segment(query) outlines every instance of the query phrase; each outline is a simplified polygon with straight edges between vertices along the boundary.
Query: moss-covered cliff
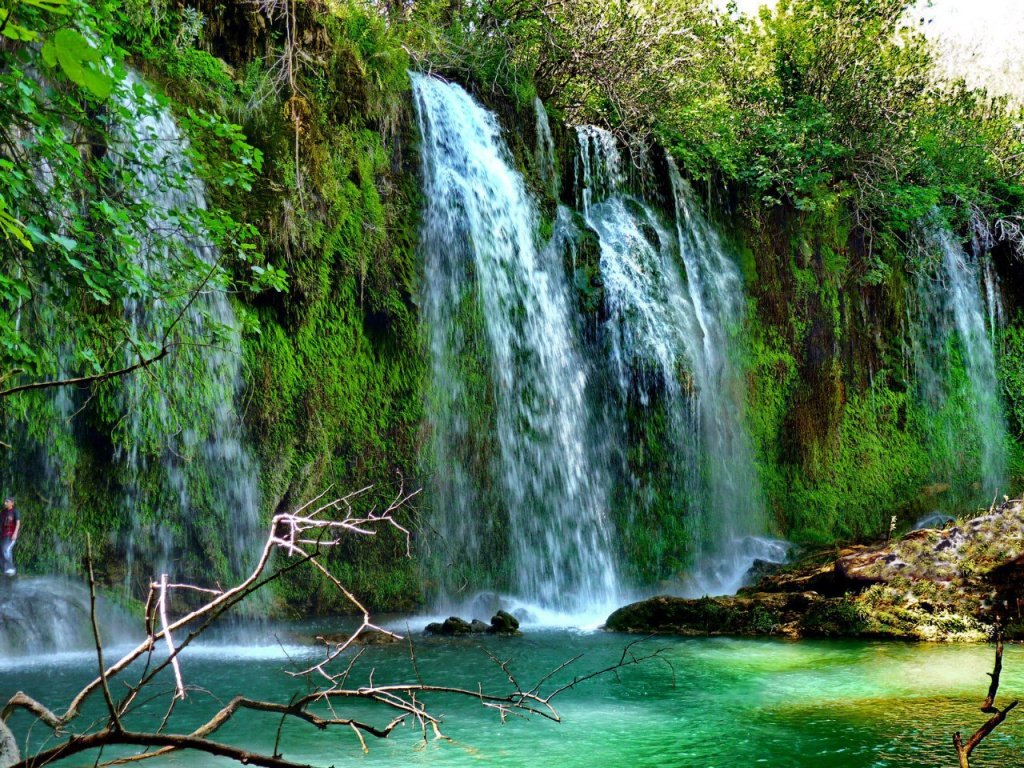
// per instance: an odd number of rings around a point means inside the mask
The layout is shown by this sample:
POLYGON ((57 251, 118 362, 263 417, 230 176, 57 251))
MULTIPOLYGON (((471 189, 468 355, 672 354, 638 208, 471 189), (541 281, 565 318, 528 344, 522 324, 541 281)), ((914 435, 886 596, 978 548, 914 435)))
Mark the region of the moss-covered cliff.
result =
MULTIPOLYGON (((429 371, 417 298, 423 273, 419 250, 420 175, 407 69, 433 70, 462 83, 496 114, 541 212, 539 241, 550 237, 558 201, 538 162, 534 94, 549 102, 563 203, 575 204, 573 122, 600 122, 657 159, 664 145, 689 176, 742 268, 748 300, 744 328, 732 329, 746 378, 746 419, 773 533, 817 543, 874 537, 940 506, 976 505, 982 437, 976 431, 962 353, 951 342, 940 400, 922 384, 916 346, 923 331, 920 275, 934 269, 935 256, 917 245, 924 217, 938 215, 995 266, 1004 318, 992 331, 1007 423, 1011 477, 1021 476, 1024 355, 1014 229, 1024 196, 1012 149, 1020 139, 1008 106, 957 87, 943 93, 930 79, 928 52, 891 12, 805 0, 786 4, 759 24, 715 15, 701 3, 682 4, 696 36, 682 48, 638 17, 590 9, 639 37, 586 35, 586 3, 550 19, 531 4, 490 3, 488 15, 456 3, 414 3, 407 7, 345 2, 224 4, 202 1, 89 5, 80 23, 162 95, 190 142, 190 153, 211 205, 205 225, 218 233, 225 289, 241 325, 242 385, 236 401, 258 472, 262 520, 332 487, 341 492, 374 485, 366 504, 386 503, 398 487, 432 486, 424 412, 429 371), (847 69, 829 69, 837 56, 866 63, 874 86, 858 92, 847 69), (838 35, 850 12, 864 25, 849 45, 838 35), (656 34, 649 62, 629 48, 656 34), (685 59, 693 65, 691 83, 670 75, 685 59), (867 45, 876 32, 887 44, 867 45)), ((125 452, 140 450, 154 499, 169 493, 153 469, 166 448, 159 433, 147 444, 128 444, 118 376, 71 387, 0 395, 7 456, 0 477, 18 497, 27 528, 19 551, 26 569, 78 571, 88 531, 100 549, 101 572, 111 585, 123 582, 127 539, 157 525, 165 511, 126 502, 125 452)), ((100 274, 117 283, 129 270, 107 236, 87 241, 85 231, 117 233, 124 224, 99 205, 83 205, 82 234, 46 235, 47 212, 32 208, 27 158, 5 150, 3 166, 22 170, 0 187, 0 200, 18 215, 5 225, 3 307, 8 319, 34 308, 29 322, 4 326, 1 385, 107 371, 126 355, 121 288, 85 287, 100 274), (36 249, 30 258, 13 234, 21 224, 36 249)), ((623 463, 648 496, 641 502, 625 484, 612 505, 625 573, 646 583, 677 576, 688 564, 687 502, 669 480, 676 459, 662 414, 629 402, 623 463)), ((422 553, 433 535, 431 494, 407 513, 417 547, 410 561, 397 534, 358 542, 331 556, 340 576, 373 607, 413 608, 423 595, 422 553)), ((61 101, 90 147, 82 150, 81 199, 112 199, 110 105, 54 74, 61 101)), ((223 580, 230 570, 218 537, 230 522, 199 493, 190 520, 176 524, 192 569, 223 580)), ((573 264, 581 337, 592 345, 604 305, 596 245, 583 234, 573 264)), ((340 606, 325 584, 282 585, 279 605, 294 612, 329 611, 340 606)), ((495 416, 485 381, 466 414, 482 436, 495 416)), ((9 39, 0 48, 3 75, 13 83, 30 53, 9 39)), ((22 136, 39 117, 10 100, 7 138, 22 136)), ((649 197, 671 216, 663 170, 647 180, 649 197)), ((463 450, 483 467, 496 448, 484 435, 463 450)), ((477 512, 500 529, 504 515, 495 490, 477 512)), ((51 37, 64 22, 31 12, 25 21, 51 37)), ((165 299, 176 286, 148 286, 137 293, 165 299)), ((173 431, 187 427, 189 408, 179 402, 173 431)))

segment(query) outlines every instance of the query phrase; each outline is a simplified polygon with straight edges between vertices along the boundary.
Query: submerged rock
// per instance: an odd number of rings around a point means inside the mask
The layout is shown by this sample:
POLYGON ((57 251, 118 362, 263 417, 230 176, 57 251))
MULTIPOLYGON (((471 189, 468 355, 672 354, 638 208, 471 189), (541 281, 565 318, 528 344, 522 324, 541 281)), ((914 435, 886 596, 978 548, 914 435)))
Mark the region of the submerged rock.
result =
POLYGON ((914 530, 897 541, 868 546, 859 546, 807 558, 776 573, 763 576, 757 584, 735 596, 693 600, 671 597, 656 597, 621 608, 609 617, 605 628, 616 631, 693 635, 871 636, 933 640, 973 641, 987 639, 996 623, 1008 627, 1008 636, 1024 638, 1024 501, 1006 502, 981 516, 952 527, 914 530))

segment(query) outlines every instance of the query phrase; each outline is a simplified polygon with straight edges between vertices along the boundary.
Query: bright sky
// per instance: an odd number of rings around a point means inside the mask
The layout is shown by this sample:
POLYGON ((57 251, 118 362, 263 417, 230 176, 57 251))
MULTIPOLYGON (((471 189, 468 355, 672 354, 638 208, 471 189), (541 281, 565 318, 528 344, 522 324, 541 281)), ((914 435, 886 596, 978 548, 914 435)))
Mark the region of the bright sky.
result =
MULTIPOLYGON (((927 34, 937 40, 945 54, 945 68, 952 76, 962 76, 972 85, 985 85, 993 92, 1014 94, 1024 101, 1024 0, 934 0, 930 4, 925 0, 920 0, 911 18, 918 23, 924 21, 923 28, 927 34)), ((771 0, 735 0, 742 11, 751 12, 763 5, 772 5, 771 0)))

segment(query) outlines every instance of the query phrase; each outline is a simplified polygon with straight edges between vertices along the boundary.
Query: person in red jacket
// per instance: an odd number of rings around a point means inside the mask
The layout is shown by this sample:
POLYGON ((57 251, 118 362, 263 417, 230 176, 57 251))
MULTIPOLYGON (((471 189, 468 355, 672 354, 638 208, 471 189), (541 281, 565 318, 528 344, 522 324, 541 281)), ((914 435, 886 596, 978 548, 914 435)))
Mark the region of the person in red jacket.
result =
POLYGON ((3 569, 5 575, 12 576, 16 573, 13 557, 13 549, 20 532, 20 518, 12 498, 8 497, 4 500, 3 507, 0 511, 0 565, 3 569))

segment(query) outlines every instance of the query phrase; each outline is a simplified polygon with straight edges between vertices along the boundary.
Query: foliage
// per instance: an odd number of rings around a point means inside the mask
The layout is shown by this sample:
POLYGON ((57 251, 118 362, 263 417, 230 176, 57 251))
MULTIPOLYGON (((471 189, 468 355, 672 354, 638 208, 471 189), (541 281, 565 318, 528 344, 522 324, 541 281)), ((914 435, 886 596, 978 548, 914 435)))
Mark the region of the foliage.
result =
POLYGON ((1001 338, 998 373, 1004 396, 1007 402, 1012 431, 1018 441, 1024 440, 1024 328, 1019 317, 1016 323, 1008 326, 1001 332, 1001 338))
MULTIPOLYGON (((165 240, 174 268, 148 272, 138 266, 152 246, 141 237, 135 222, 145 221, 154 204, 148 185, 179 190, 189 185, 188 170, 161 163, 166 151, 154 146, 145 121, 158 118, 167 103, 129 75, 121 63, 125 54, 112 37, 123 20, 112 5, 65 2, 19 2, 10 13, 24 32, 0 50, 0 113, 7 117, 0 129, 4 150, 0 155, 0 209, 5 239, 3 284, 0 288, 0 375, 6 386, 60 376, 101 374, 132 349, 141 354, 159 346, 160 337, 136 338, 120 306, 126 300, 162 301, 172 317, 197 289, 209 282, 210 267, 188 249, 165 240), (82 305, 55 300, 62 293, 83 298, 82 305), (27 37, 45 39, 41 47, 26 44, 27 37), (57 328, 71 336, 54 337, 57 328)), ((215 184, 249 186, 261 161, 234 127, 219 117, 192 112, 189 125, 198 132, 218 135, 217 162, 207 179, 215 184)), ((212 209, 181 223, 191 236, 201 238, 230 261, 253 261, 252 232, 220 210, 212 209)), ((258 265, 253 287, 282 287, 282 274, 258 265)), ((223 283, 224 271, 211 284, 223 283)))

